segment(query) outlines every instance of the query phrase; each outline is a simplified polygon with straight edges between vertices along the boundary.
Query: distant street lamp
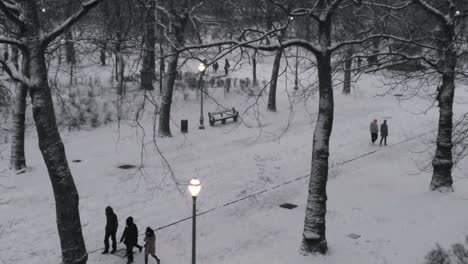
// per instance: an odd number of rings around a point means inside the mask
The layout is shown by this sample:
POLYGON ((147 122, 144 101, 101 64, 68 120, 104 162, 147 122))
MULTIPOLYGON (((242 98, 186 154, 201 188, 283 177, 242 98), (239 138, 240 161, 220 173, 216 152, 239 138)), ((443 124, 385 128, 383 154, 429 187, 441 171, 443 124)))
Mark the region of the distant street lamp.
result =
POLYGON ((193 199, 193 214, 192 218, 193 222, 192 229, 192 264, 196 264, 196 199, 202 187, 199 180, 197 179, 192 179, 188 187, 189 191, 190 192, 193 199))
POLYGON ((200 98, 200 124, 199 129, 203 129, 205 128, 204 126, 203 107, 203 99, 204 95, 203 84, 203 76, 205 72, 206 67, 204 63, 200 63, 198 69, 200 73, 199 88, 201 94, 200 98))

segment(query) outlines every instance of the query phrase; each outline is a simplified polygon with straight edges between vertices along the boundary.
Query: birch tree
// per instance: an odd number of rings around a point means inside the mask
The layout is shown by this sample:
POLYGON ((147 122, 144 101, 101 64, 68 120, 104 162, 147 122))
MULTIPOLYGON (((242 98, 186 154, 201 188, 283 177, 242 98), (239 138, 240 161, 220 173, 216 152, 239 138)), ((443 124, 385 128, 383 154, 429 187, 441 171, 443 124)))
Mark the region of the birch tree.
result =
POLYGON ((45 31, 40 22, 40 13, 37 1, 23 0, 12 1, 6 0, 0 0, 0 10, 2 15, 21 29, 20 37, 5 33, 0 31, 0 43, 14 45, 30 57, 27 61, 29 69, 29 76, 19 72, 12 62, 0 57, 0 63, 12 78, 27 87, 32 104, 33 117, 36 125, 40 149, 48 171, 54 194, 56 210, 57 227, 61 246, 63 264, 84 264, 87 260, 87 255, 81 227, 79 211, 79 196, 67 160, 64 148, 57 125, 52 100, 51 91, 48 83, 45 51, 50 43, 60 36, 98 4, 102 0, 91 0, 81 4, 80 9, 58 26, 50 31, 45 31))

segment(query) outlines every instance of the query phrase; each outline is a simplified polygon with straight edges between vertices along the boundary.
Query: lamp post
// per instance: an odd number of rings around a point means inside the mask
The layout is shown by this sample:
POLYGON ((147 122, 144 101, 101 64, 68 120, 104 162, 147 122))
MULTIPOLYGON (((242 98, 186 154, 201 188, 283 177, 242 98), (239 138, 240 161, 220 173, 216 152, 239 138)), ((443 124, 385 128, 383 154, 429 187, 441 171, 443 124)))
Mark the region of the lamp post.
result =
POLYGON ((188 188, 193 200, 193 213, 192 218, 193 222, 192 229, 192 264, 196 264, 196 199, 201 189, 201 185, 199 180, 197 179, 192 179, 189 184, 188 188))
POLYGON ((298 46, 296 46, 296 58, 295 73, 295 81, 294 90, 298 90, 298 46))
POLYGON ((205 128, 204 126, 203 107, 203 99, 204 95, 203 90, 203 76, 205 72, 206 67, 204 63, 200 63, 198 69, 200 73, 199 88, 201 94, 200 98, 200 124, 199 129, 203 129, 205 128))

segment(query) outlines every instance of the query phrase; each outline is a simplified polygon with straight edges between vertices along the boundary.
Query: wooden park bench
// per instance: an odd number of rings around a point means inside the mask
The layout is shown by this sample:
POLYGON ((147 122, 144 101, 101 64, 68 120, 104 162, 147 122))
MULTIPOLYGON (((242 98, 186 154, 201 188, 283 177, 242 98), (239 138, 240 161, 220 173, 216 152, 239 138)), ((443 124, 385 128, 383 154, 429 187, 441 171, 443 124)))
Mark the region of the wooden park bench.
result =
POLYGON ((209 118, 209 122, 211 126, 215 126, 214 125, 216 121, 221 121, 223 125, 224 124, 225 124, 227 119, 232 118, 234 122, 237 122, 239 114, 239 112, 235 110, 234 106, 232 109, 220 111, 218 112, 208 113, 209 118))

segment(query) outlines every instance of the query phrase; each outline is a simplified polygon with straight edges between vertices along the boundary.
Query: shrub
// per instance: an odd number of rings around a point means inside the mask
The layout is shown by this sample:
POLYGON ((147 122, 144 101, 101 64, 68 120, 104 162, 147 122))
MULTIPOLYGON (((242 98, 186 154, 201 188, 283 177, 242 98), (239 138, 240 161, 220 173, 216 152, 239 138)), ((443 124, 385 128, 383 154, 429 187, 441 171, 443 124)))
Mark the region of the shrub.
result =
MULTIPOLYGON (((446 250, 436 243, 436 248, 432 250, 425 256, 425 260, 424 264, 449 264, 453 263, 458 264, 468 264, 468 251, 462 243, 456 243, 452 245, 450 250, 446 250)), ((467 235, 465 243, 468 243, 468 237, 467 235)))

